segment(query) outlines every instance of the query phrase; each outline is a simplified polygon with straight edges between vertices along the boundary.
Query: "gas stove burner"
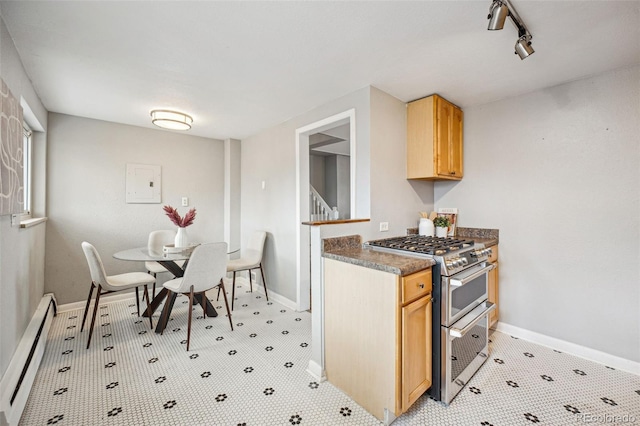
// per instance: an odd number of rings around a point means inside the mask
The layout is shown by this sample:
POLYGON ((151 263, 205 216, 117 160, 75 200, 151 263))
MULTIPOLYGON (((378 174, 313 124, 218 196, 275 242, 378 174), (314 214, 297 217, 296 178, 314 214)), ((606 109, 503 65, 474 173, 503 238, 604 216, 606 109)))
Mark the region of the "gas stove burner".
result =
POLYGON ((369 245, 374 246, 425 254, 439 256, 457 250, 474 245, 474 241, 470 240, 460 239, 454 237, 446 238, 432 237, 413 235, 412 236, 400 237, 378 240, 368 242, 369 245))

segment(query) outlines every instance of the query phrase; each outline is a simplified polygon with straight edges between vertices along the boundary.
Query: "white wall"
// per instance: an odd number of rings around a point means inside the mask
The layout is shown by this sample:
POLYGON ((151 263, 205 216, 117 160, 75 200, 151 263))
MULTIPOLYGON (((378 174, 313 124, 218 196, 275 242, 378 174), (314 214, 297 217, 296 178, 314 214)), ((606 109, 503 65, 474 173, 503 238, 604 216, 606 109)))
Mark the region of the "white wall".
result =
POLYGON ((112 254, 118 251, 146 245, 149 232, 158 229, 175 229, 161 208, 167 203, 177 208, 182 215, 191 207, 198 209, 194 224, 186 229, 192 242, 224 241, 224 141, 191 136, 184 133, 149 129, 53 113, 49 117, 48 193, 49 201, 49 219, 47 228, 46 291, 54 293, 61 304, 86 299, 90 281, 88 269, 80 244, 85 240, 94 244, 100 253, 108 274, 145 270, 143 263, 127 262, 113 259, 112 254), (127 163, 155 164, 162 166, 162 204, 125 204, 125 168, 127 163), (189 197, 190 207, 181 207, 180 203, 183 196, 189 197))
POLYGON ((460 226, 500 228, 500 320, 509 324, 638 362, 640 358, 640 97, 640 67, 634 67, 609 73, 489 104, 465 109, 465 177, 460 183, 435 183, 435 200, 438 207, 458 207, 460 211, 460 226))
POLYGON ((405 103, 375 88, 366 87, 244 140, 242 144, 242 164, 243 172, 242 195, 242 238, 244 243, 254 229, 265 229, 269 234, 265 256, 265 268, 269 288, 292 301, 296 301, 296 227, 300 227, 303 236, 309 233, 309 228, 296 222, 295 130, 325 118, 352 108, 356 110, 357 197, 363 212, 358 218, 370 218, 371 222, 322 226, 322 237, 341 235, 360 234, 366 239, 405 234, 406 228, 417 226, 419 211, 433 208, 433 184, 429 182, 410 183, 406 179, 406 136, 405 103), (378 231, 380 221, 389 221, 390 231, 382 233, 378 231), (265 190, 260 189, 261 180, 268 182, 265 190))
MULTIPOLYGON (((0 377, 4 375, 13 354, 43 294, 44 282, 44 241, 46 224, 42 224, 26 229, 11 226, 11 215, 0 216, 0 377)), ((25 72, 12 40, 3 22, 0 18, 0 74, 15 97, 27 103, 33 112, 34 118, 45 130, 47 127, 47 113, 35 92, 25 72)), ((45 178, 36 171, 36 183, 39 185, 35 207, 39 213, 45 213, 44 198, 38 196, 44 192, 45 178)), ((37 165, 46 149, 46 137, 43 132, 34 142, 34 147, 37 165)))

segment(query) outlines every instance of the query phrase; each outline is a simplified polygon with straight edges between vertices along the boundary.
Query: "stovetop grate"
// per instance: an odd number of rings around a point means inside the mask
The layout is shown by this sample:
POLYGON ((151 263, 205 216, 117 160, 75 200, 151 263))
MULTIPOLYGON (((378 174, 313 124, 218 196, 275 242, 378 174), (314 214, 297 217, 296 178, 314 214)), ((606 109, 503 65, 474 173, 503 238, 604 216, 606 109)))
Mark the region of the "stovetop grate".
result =
POLYGON ((369 241, 368 245, 373 246, 432 255, 440 255, 474 245, 474 240, 460 239, 454 237, 446 238, 431 237, 414 235, 398 237, 369 241))

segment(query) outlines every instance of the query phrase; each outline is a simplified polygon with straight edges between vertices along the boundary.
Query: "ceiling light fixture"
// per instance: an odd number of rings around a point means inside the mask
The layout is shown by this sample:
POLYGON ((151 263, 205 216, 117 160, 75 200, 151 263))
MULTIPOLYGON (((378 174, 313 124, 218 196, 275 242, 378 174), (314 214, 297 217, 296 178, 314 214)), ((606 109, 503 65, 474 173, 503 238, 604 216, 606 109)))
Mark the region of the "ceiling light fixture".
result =
POLYGON ((515 53, 519 55, 520 59, 524 59, 534 53, 534 50, 531 45, 532 36, 517 13, 514 7, 510 4, 509 0, 494 0, 491 5, 488 17, 489 21, 488 30, 502 30, 507 16, 509 16, 518 31, 518 39, 515 46, 515 53))
POLYGON ((507 16, 509 12, 508 6, 501 0, 497 0, 492 3, 488 17, 490 21, 488 26, 488 30, 502 30, 507 16))
POLYGON ((193 122, 193 118, 186 114, 177 111, 167 110, 159 110, 152 110, 150 113, 152 119, 152 123, 157 126, 165 129, 176 130, 189 130, 193 122))

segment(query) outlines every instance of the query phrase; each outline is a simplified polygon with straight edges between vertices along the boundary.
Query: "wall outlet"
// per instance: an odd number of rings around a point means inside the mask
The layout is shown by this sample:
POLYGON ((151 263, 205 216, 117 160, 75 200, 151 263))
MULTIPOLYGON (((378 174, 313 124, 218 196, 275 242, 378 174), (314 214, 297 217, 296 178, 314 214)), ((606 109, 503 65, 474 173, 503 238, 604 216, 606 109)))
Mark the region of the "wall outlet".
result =
POLYGON ((186 207, 187 206, 189 205, 188 197, 182 197, 182 206, 186 207))
POLYGON ((389 223, 387 222, 380 222, 379 228, 381 232, 385 232, 389 230, 389 223))

